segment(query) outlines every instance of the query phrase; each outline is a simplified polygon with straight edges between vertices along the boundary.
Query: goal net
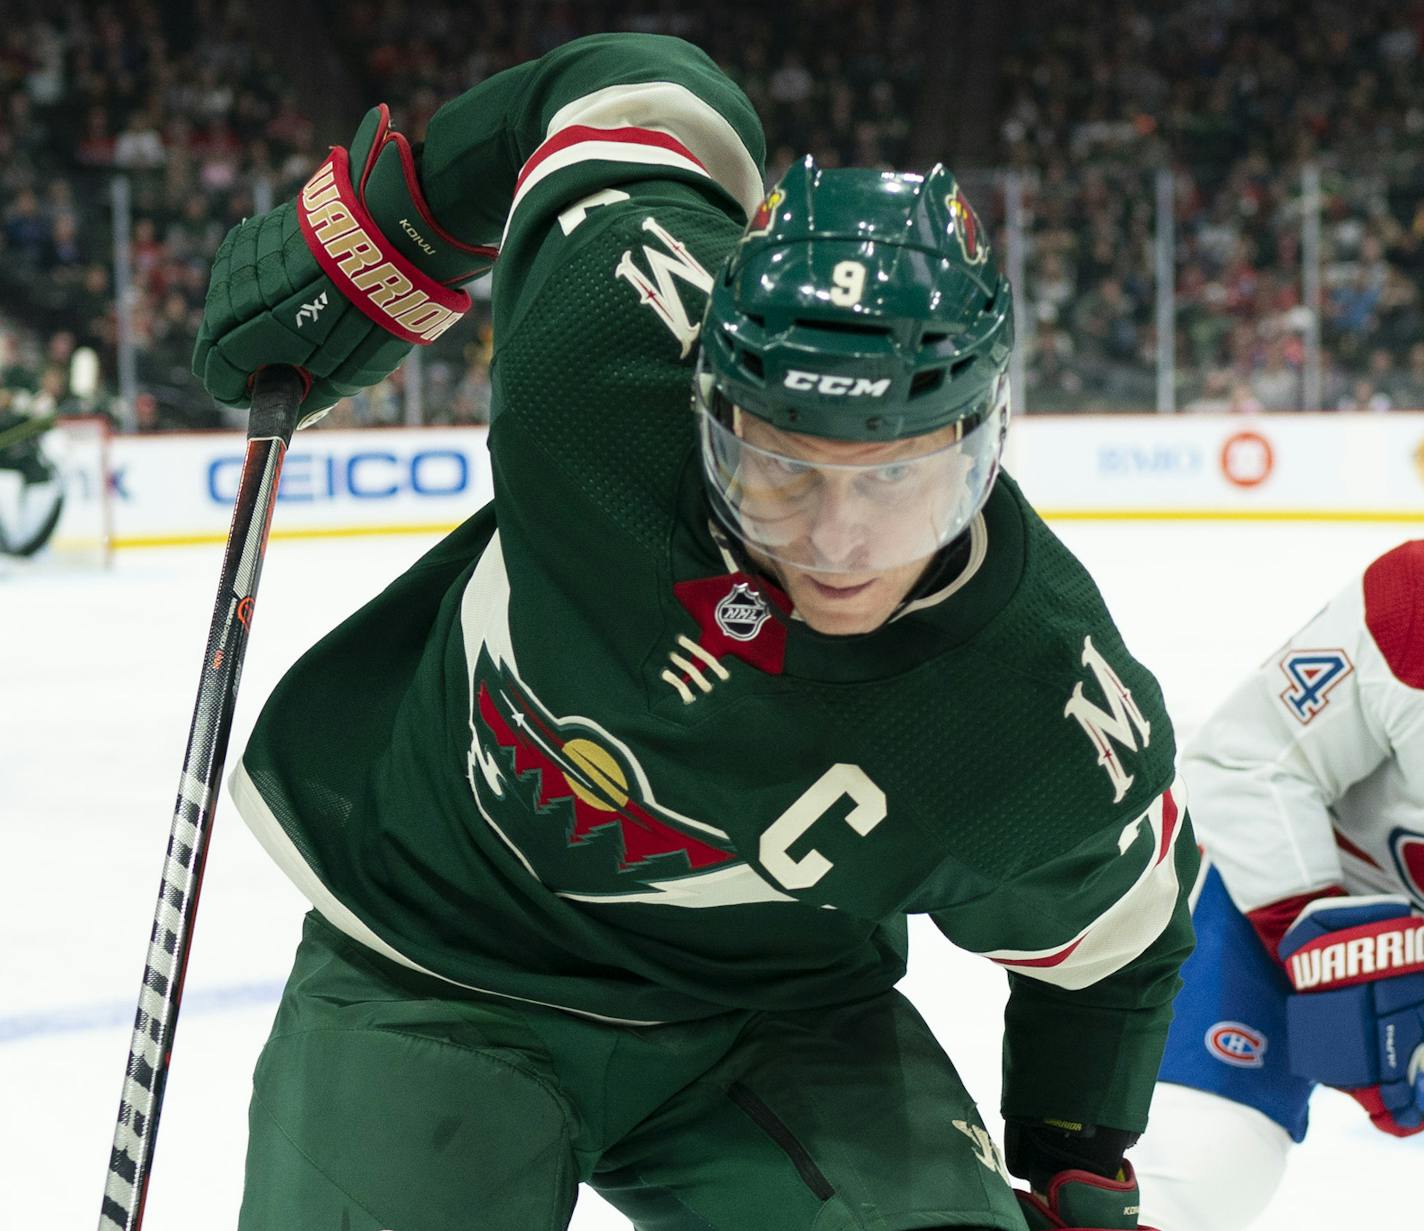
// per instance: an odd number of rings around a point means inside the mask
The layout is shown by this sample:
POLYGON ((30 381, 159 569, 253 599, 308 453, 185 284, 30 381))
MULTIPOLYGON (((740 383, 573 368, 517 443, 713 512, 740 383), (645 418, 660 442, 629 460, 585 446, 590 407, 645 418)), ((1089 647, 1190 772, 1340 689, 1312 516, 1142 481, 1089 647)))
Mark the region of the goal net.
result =
POLYGON ((110 457, 110 429, 107 421, 100 417, 62 417, 42 441, 42 450, 59 471, 64 498, 55 530, 41 555, 59 564, 104 568, 112 564, 112 469, 110 457))

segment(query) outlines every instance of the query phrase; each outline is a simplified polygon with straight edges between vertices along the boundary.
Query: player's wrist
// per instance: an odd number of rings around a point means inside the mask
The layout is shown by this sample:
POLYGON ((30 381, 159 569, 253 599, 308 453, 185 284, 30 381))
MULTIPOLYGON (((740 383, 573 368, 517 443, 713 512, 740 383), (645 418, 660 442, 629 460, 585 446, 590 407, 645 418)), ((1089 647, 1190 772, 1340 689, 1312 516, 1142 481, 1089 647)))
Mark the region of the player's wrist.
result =
POLYGON ((1005 1127, 1005 1159, 1010 1172, 1028 1181, 1031 1191, 1015 1191, 1030 1230, 1132 1231, 1138 1227, 1137 1216, 1140 1203, 1136 1179, 1124 1156, 1139 1134, 1109 1127, 1056 1121, 1008 1120, 1005 1127))
POLYGON ((1344 897, 1347 891, 1341 884, 1331 884, 1271 902, 1246 912, 1246 916, 1262 945, 1273 961, 1279 962, 1278 949, 1285 934, 1296 922, 1307 907, 1320 899, 1344 897))
POLYGON ((1011 1173, 1028 1181, 1033 1189, 1045 1193, 1055 1176, 1067 1171, 1080 1171, 1111 1179, 1122 1171, 1125 1153, 1137 1139, 1139 1134, 1107 1127, 1058 1121, 1027 1121, 1011 1119, 1005 1123, 1005 1149, 1006 1165, 1011 1173))

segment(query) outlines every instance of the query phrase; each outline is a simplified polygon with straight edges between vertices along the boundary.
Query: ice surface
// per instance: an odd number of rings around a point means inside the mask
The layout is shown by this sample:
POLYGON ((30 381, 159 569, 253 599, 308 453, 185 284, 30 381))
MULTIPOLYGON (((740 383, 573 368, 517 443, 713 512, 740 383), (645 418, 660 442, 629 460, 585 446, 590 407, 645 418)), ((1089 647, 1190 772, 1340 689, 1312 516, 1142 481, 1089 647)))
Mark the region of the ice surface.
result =
MULTIPOLYGON (((143 958, 219 563, 216 547, 122 552, 112 573, 67 575, 22 568, 0 577, 0 927, 0 1068, 6 1107, 0 1119, 0 1167, 7 1227, 34 1231, 95 1226, 143 958)), ((1379 552, 1412 535, 1409 526, 1230 525, 1060 523, 1056 528, 1097 576, 1131 649, 1159 675, 1179 730, 1194 730, 1225 691, 1379 552)), ((217 818, 145 1225, 147 1231, 232 1227, 240 1195, 249 1076, 289 962, 304 904, 251 838, 224 796, 217 818)), ((430 540, 393 538, 271 544, 235 723, 235 750, 278 675, 308 644, 412 561, 430 540)), ((1424 1140, 1387 1141, 1344 1096, 1323 1092, 1314 1102, 1311 1138, 1293 1153, 1283 1194, 1257 1231, 1397 1226, 1409 1219, 1404 1175, 1424 1162, 1424 1140)), ((905 988, 933 1024, 995 1132, 1002 977, 992 966, 953 951, 929 928, 919 928, 905 988)), ((575 1231, 623 1228, 628 1224, 590 1193, 574 1215, 575 1231)))

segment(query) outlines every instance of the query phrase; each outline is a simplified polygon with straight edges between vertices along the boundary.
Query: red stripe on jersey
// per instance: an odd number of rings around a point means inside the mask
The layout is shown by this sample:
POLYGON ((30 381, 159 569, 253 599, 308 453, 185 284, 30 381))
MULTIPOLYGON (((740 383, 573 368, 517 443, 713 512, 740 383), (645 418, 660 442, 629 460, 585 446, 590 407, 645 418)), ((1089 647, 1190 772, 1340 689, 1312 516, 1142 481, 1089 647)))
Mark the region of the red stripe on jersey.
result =
POLYGON ((528 177, 542 162, 555 153, 583 142, 610 142, 659 147, 673 152, 689 160, 705 171, 705 166, 677 139, 666 133, 644 128, 628 127, 605 129, 579 125, 573 125, 559 131, 540 145, 525 163, 518 176, 515 187, 516 196, 528 177))
POLYGON ((1086 935, 1074 941, 1059 951, 1042 957, 1018 959, 996 958, 992 959, 997 963, 1006 966, 1030 968, 1041 968, 1057 966, 1066 960, 1078 947, 1086 935))
POLYGON ((1335 843, 1342 851, 1376 868, 1381 868, 1379 862, 1372 857, 1337 828, 1333 828, 1335 843))
POLYGON ((1400 682, 1414 689, 1424 689, 1424 631, 1416 617, 1424 587, 1424 540, 1414 540, 1396 547, 1373 562, 1364 573, 1365 623, 1391 671, 1400 682))
POLYGON ((1169 789, 1162 794, 1163 820, 1162 836, 1157 858, 1155 862, 1160 863, 1166 856, 1171 848, 1179 816, 1179 809, 1169 789))

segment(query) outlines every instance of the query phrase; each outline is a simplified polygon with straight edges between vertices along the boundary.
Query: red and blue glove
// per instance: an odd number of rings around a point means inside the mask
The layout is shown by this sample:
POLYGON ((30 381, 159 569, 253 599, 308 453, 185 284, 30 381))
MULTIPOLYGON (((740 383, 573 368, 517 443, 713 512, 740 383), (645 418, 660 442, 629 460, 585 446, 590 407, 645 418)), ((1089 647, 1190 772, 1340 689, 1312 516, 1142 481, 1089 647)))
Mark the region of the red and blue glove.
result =
POLYGON ((1403 1137, 1424 1130, 1424 920, 1402 896, 1325 897, 1307 905, 1284 935, 1277 950, 1295 992, 1287 1002, 1287 1046, 1291 1070, 1299 1076, 1345 1090, 1363 1105, 1377 1129, 1403 1137))

